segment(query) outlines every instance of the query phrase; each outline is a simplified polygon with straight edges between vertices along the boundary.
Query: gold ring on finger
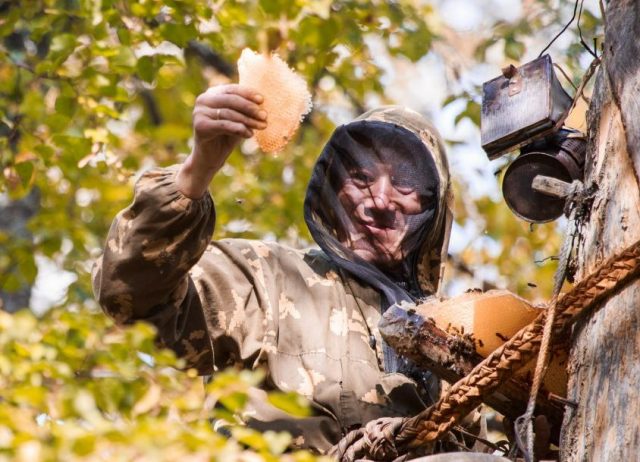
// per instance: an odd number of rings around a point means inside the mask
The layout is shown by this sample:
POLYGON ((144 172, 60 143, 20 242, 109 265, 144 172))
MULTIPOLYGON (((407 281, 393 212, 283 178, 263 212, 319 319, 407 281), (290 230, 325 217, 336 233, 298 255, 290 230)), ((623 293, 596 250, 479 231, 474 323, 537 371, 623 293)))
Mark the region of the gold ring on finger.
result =
POLYGON ((216 119, 220 120, 218 119, 222 118, 220 117, 221 111, 222 110, 218 108, 216 111, 216 119))

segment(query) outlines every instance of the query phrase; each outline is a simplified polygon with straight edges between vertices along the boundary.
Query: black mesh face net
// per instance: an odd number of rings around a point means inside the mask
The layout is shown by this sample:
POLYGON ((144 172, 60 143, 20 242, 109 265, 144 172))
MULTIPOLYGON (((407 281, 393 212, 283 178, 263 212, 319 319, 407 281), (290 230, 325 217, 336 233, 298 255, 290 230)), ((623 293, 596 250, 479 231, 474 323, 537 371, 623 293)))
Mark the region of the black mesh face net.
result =
POLYGON ((438 171, 428 147, 412 132, 396 124, 372 120, 359 120, 338 128, 324 149, 314 169, 305 200, 305 218, 314 239, 338 266, 380 291, 386 300, 385 307, 403 300, 411 300, 420 295, 415 273, 418 255, 423 242, 437 215, 440 200, 438 171))

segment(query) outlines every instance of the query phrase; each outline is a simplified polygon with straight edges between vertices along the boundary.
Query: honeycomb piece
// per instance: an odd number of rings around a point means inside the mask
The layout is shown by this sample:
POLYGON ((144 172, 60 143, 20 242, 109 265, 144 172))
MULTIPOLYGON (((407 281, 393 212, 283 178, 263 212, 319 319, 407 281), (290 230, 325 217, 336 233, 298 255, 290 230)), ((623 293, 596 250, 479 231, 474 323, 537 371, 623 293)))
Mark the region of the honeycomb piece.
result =
MULTIPOLYGON (((526 300, 506 290, 492 290, 482 293, 470 292, 442 301, 434 297, 416 307, 416 312, 424 318, 433 320, 437 327, 456 337, 471 336, 476 344, 476 351, 485 358, 515 335, 541 313, 541 309, 532 305, 526 300)), ((562 396, 566 396, 567 388, 567 352, 558 347, 554 349, 543 383, 547 390, 562 396)), ((515 375, 522 380, 529 381, 535 369, 536 358, 534 358, 520 368, 515 375)))
POLYGON ((291 139, 298 128, 304 116, 310 111, 312 106, 311 99, 306 83, 301 76, 297 74, 275 53, 270 56, 257 53, 245 47, 238 61, 239 83, 250 87, 261 93, 264 97, 263 108, 268 112, 267 129, 254 132, 260 149, 267 153, 280 152, 291 139))

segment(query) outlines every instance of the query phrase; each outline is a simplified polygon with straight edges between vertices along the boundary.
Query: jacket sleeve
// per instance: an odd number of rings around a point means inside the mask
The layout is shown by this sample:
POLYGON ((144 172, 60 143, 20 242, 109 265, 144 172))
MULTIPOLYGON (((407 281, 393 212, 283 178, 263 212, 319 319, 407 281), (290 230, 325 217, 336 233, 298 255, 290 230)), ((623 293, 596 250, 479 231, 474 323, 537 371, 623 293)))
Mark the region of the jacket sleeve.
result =
POLYGON ((148 171, 136 183, 133 203, 117 215, 110 229, 103 255, 93 267, 93 285, 96 298, 104 310, 120 324, 146 320, 156 326, 160 345, 171 349, 187 360, 188 366, 197 368, 201 374, 211 372, 213 365, 213 354, 200 299, 188 272, 201 257, 211 239, 215 221, 213 201, 208 193, 202 199, 192 200, 178 191, 175 181, 178 166, 148 171))

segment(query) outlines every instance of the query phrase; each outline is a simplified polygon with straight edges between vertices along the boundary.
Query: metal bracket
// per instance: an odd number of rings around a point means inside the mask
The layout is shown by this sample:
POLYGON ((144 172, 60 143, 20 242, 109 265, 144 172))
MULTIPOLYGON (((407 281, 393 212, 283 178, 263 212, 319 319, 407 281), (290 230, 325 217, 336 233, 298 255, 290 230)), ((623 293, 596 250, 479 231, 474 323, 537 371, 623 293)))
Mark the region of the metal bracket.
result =
POLYGON ((503 76, 509 80, 509 87, 508 94, 510 97, 515 95, 519 93, 522 89, 523 83, 522 75, 518 72, 518 68, 511 64, 511 65, 502 69, 503 76))

